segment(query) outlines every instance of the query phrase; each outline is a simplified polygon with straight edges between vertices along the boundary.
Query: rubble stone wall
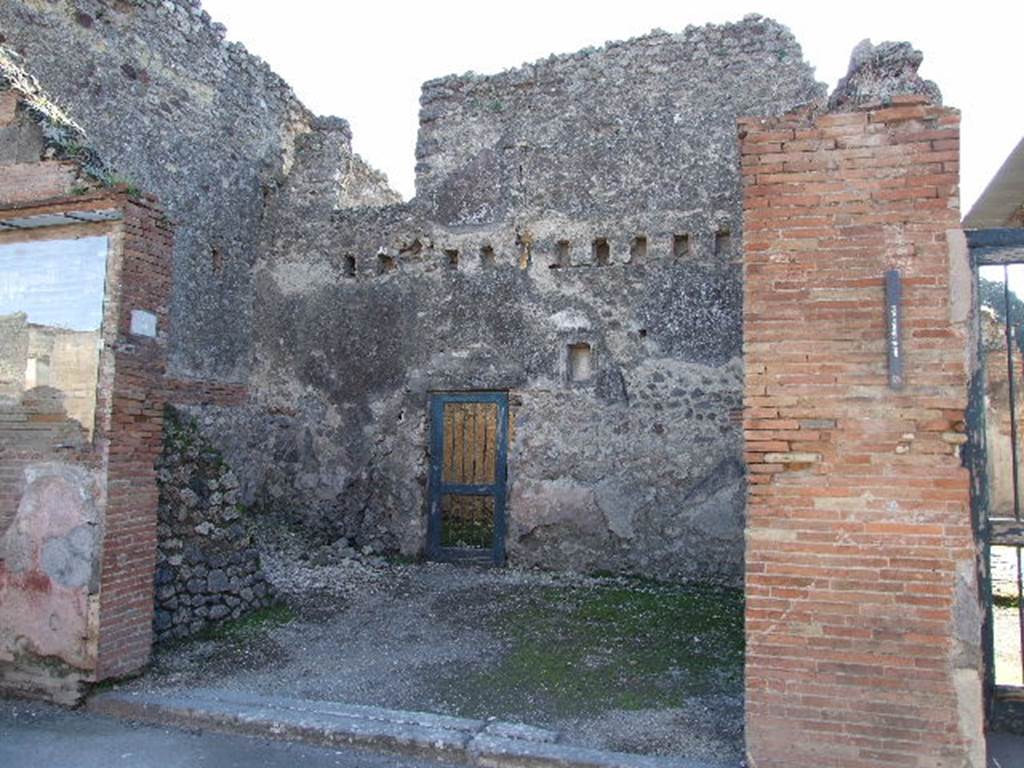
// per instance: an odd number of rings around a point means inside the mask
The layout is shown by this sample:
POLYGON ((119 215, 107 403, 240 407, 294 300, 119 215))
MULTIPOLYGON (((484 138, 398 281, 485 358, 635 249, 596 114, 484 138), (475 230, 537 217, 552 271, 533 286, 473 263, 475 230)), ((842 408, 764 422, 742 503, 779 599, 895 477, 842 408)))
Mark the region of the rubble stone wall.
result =
POLYGON ((186 415, 169 408, 165 415, 164 448, 157 466, 157 478, 160 491, 157 532, 156 603, 154 629, 156 641, 183 638, 249 611, 271 605, 272 591, 262 572, 259 552, 252 539, 250 512, 240 502, 238 479, 218 452, 204 440, 194 421, 186 415))
POLYGON ((737 412, 740 404, 740 184, 734 119, 743 111, 772 115, 824 96, 788 29, 753 16, 738 23, 661 33, 531 64, 499 75, 443 78, 423 86, 416 197, 408 204, 359 209, 326 205, 306 166, 317 158, 298 153, 291 175, 270 201, 253 280, 260 312, 253 325, 255 351, 250 408, 210 412, 226 454, 240 473, 244 496, 330 539, 346 535, 362 545, 413 553, 424 547, 428 466, 426 415, 431 390, 507 389, 513 396, 513 434, 509 456, 509 557, 520 564, 573 569, 609 569, 732 581, 740 579, 744 484, 737 412), (586 382, 568 381, 568 347, 583 342, 592 350, 593 372, 586 382))

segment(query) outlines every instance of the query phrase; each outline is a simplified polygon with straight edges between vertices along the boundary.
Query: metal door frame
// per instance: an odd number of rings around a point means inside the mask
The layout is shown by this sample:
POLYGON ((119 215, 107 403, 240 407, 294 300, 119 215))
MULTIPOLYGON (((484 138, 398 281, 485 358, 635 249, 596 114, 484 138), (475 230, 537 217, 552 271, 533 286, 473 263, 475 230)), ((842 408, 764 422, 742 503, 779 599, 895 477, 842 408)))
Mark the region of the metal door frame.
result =
POLYGON ((431 437, 430 442, 430 482, 427 549, 429 558, 439 560, 456 560, 479 559, 487 551, 473 548, 441 547, 441 497, 446 494, 481 495, 494 497, 494 520, 491 559, 495 565, 502 565, 505 558, 507 467, 508 417, 508 393, 503 391, 430 392, 431 437), (450 403, 494 403, 498 410, 497 418, 495 480, 494 484, 474 485, 444 483, 443 478, 444 434, 444 407, 450 403))
MULTIPOLYGON (((1014 466, 1015 519, 990 519, 985 422, 986 370, 979 306, 974 307, 973 321, 977 344, 978 366, 970 385, 967 415, 968 441, 963 458, 972 475, 971 490, 972 517, 981 552, 979 587, 984 604, 983 628, 984 690, 988 729, 1000 721, 1024 720, 1024 711, 1017 700, 1021 689, 999 686, 995 683, 994 612, 992 592, 990 552, 992 546, 1024 546, 1024 529, 1021 522, 1021 491, 1016 487, 1018 471, 1014 466)), ((965 230, 973 276, 973 290, 977 291, 981 267, 1024 263, 1024 230, 1015 229, 965 230)), ((1012 392, 1013 372, 1009 356, 1010 340, 1007 334, 1009 380, 1012 392)), ((1015 411, 1011 400, 1011 432, 1019 432, 1014 421, 1015 411)), ((1021 438, 1016 434, 1011 436, 1013 456, 1016 460, 1016 443, 1021 438)), ((1024 612, 1018 608, 1021 623, 1022 639, 1024 644, 1024 612)))

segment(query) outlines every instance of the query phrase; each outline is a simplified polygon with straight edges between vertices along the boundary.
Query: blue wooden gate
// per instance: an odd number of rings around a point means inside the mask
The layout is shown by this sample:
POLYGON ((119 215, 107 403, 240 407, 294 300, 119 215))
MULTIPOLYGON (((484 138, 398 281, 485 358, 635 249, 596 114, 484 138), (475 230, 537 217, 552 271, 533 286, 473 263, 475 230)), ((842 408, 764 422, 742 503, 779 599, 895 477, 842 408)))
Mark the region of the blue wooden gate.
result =
POLYGON ((504 561, 505 519, 505 500, 507 475, 508 397, 504 392, 466 392, 462 393, 439 393, 431 395, 431 475, 428 538, 428 554, 435 560, 487 560, 499 565, 504 561))

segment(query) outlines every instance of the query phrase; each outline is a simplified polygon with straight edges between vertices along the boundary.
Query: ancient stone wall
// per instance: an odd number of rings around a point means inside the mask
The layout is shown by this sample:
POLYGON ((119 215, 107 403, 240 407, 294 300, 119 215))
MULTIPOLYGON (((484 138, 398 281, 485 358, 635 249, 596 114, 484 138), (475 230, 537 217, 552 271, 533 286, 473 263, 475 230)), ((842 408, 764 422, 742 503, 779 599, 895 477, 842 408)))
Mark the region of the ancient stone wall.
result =
POLYGON ((981 619, 968 473, 961 459, 970 368, 972 281, 958 210, 959 114, 932 102, 937 93, 918 79, 909 96, 871 79, 894 62, 902 75, 911 59, 885 46, 854 61, 853 70, 826 113, 802 109, 777 120, 747 119, 740 122, 745 186, 745 445, 750 477, 746 564, 746 729, 749 763, 760 768, 815 766, 984 766, 982 699, 981 619), (902 389, 888 382, 884 273, 899 269, 902 287, 899 348, 905 374, 902 389))
MULTIPOLYGON (((739 236, 737 154, 733 123, 740 114, 777 114, 791 106, 824 96, 790 31, 772 20, 751 16, 738 23, 689 27, 677 35, 658 31, 639 38, 550 58, 493 76, 463 75, 432 80, 423 86, 417 154, 417 202, 439 223, 452 226, 503 223, 529 213, 600 228, 615 224, 656 232, 661 227, 690 233, 696 256, 713 252, 713 235, 721 226, 739 236), (630 218, 646 214, 652 218, 641 225, 630 218)), ((627 238, 628 232, 609 231, 609 235, 627 238)))
MULTIPOLYGON (((40 81, 45 91, 70 112, 85 131, 93 148, 109 161, 116 178, 158 195, 176 225, 172 303, 171 363, 173 372, 193 377, 244 382, 251 358, 252 266, 260 246, 258 235, 264 201, 291 166, 299 137, 306 152, 318 153, 317 168, 340 191, 332 197, 335 204, 397 201, 382 178, 351 153, 346 127, 321 127, 281 79, 239 45, 225 42, 223 26, 213 24, 197 0, 13 0, 0 4, 0 42, 21 55, 20 63, 40 81), (317 138, 322 129, 329 139, 317 138)), ((50 174, 61 174, 61 165, 47 165, 50 174)), ((24 183, 1 186, 5 189, 24 188, 24 183)))
POLYGON ((348 536, 379 548, 421 552, 425 535, 428 393, 439 390, 500 389, 513 393, 508 552, 515 562, 562 568, 605 568, 736 581, 740 572, 743 472, 736 413, 740 400, 740 193, 734 119, 741 110, 772 114, 823 96, 790 33, 774 22, 752 17, 739 23, 664 33, 544 61, 492 77, 455 77, 426 84, 422 99, 417 198, 411 204, 336 210, 307 178, 309 158, 298 152, 290 178, 271 201, 253 281, 261 313, 254 321, 255 356, 251 407, 214 416, 224 449, 241 474, 246 499, 283 511, 327 537, 348 536), (590 345, 593 372, 586 382, 569 381, 566 359, 573 344, 590 345))
POLYGON ((240 502, 237 478, 216 450, 205 441, 194 421, 170 409, 164 418, 164 447, 156 469, 160 492, 154 628, 156 641, 183 638, 229 619, 240 617, 244 612, 269 605, 272 599, 272 591, 262 572, 259 553, 252 540, 251 514, 240 502))
POLYGON ((402 205, 377 174, 352 155, 347 123, 311 117, 282 82, 238 46, 227 44, 195 3, 184 0, 119 2, 19 0, 0 9, 0 28, 34 74, 72 110, 102 154, 134 182, 159 193, 178 224, 171 309, 172 372, 244 386, 245 396, 213 405, 196 398, 190 410, 239 474, 243 499, 328 541, 344 536, 381 550, 422 551, 425 542, 428 457, 426 410, 431 390, 501 389, 513 394, 507 549, 514 562, 560 568, 607 569, 736 581, 740 578, 744 481, 737 412, 740 402, 740 183, 734 123, 738 114, 774 115, 825 96, 788 29, 762 17, 642 37, 531 64, 499 75, 449 77, 427 83, 422 93, 416 200, 402 205), (574 382, 567 369, 571 346, 590 349, 590 374, 574 382), (48 53, 68 51, 59 67, 48 53))

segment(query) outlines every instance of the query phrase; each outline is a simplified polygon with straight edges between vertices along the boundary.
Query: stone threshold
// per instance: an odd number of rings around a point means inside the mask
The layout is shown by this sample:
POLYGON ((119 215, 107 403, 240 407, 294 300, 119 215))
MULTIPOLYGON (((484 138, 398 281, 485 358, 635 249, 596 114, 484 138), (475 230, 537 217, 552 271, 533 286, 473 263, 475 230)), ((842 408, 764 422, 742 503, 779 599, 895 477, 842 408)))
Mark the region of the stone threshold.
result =
POLYGON ((158 725, 197 728, 326 746, 345 746, 486 768, 710 768, 707 764, 682 758, 655 757, 599 750, 561 743, 559 732, 511 722, 469 719, 443 715, 296 698, 264 696, 211 689, 192 689, 187 695, 154 693, 104 692, 92 696, 85 707, 94 713, 158 725))

